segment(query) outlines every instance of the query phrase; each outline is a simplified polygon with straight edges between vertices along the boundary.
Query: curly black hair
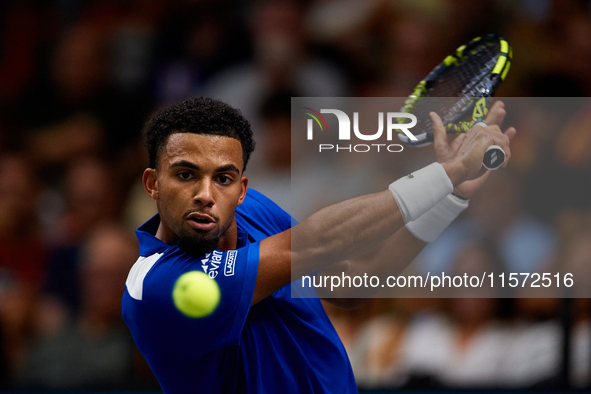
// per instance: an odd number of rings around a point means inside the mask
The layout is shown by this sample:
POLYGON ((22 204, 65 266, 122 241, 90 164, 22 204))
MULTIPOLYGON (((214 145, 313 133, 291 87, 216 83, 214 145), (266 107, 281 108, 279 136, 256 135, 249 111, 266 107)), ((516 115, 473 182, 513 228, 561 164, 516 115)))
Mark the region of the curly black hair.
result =
POLYGON ((218 100, 207 98, 200 97, 187 99, 179 103, 169 106, 158 111, 150 118, 144 127, 144 132, 146 136, 146 143, 149 159, 149 167, 156 169, 159 162, 160 153, 167 143, 169 136, 176 133, 190 133, 223 136, 237 139, 241 144, 243 154, 244 170, 255 147, 255 143, 250 124, 243 116, 240 111, 218 100))

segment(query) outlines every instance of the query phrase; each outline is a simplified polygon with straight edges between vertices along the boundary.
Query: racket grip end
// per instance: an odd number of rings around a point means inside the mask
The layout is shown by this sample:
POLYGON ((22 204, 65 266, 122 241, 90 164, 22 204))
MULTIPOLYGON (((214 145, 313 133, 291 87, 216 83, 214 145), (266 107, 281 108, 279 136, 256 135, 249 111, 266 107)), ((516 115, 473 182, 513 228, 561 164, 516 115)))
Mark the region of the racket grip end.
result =
POLYGON ((490 145, 486 151, 483 160, 483 166, 489 170, 495 170, 501 167, 505 161, 506 155, 504 151, 500 146, 496 145, 490 145))

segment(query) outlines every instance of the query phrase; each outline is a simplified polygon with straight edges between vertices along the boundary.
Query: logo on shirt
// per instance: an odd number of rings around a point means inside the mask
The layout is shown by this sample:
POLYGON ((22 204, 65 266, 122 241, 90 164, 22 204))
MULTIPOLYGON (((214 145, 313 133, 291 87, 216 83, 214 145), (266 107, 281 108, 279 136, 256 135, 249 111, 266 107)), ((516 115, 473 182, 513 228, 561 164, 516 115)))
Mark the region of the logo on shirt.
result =
POLYGON ((222 262, 223 252, 215 250, 212 252, 206 254, 204 259, 201 260, 202 266, 203 271, 208 274, 210 278, 214 279, 218 274, 218 270, 222 262))
POLYGON ((224 275, 227 276, 232 276, 234 275, 234 271, 237 253, 237 252, 238 251, 234 250, 227 253, 226 260, 224 267, 224 275))
POLYGON ((202 266, 202 268, 205 274, 206 272, 207 274, 209 257, 211 254, 211 253, 207 253, 205 256, 205 258, 201 260, 202 266))

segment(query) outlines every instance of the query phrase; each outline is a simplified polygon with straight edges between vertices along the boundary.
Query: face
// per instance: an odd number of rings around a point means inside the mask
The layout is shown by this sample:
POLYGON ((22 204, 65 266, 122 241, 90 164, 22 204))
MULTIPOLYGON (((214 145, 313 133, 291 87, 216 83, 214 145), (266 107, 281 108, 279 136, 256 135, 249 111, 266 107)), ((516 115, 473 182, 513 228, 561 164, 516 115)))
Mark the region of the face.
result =
POLYGON ((160 154, 158 170, 147 169, 144 174, 144 185, 149 195, 156 200, 161 220, 161 224, 156 236, 165 242, 171 244, 176 243, 187 252, 196 255, 201 255, 214 249, 232 249, 236 247, 236 232, 235 211, 236 207, 241 204, 246 194, 248 180, 242 173, 243 163, 241 142, 233 138, 189 133, 177 133, 170 136, 165 147, 160 154))

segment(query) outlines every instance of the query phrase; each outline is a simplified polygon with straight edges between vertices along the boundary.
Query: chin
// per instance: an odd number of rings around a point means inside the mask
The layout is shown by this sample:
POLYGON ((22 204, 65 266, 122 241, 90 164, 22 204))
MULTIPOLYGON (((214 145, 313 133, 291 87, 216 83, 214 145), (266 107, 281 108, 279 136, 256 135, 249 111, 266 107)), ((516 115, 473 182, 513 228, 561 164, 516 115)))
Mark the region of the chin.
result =
POLYGON ((188 237, 179 236, 177 243, 183 252, 195 256, 201 256, 212 251, 216 249, 219 242, 219 237, 199 237, 197 240, 194 236, 188 237))

